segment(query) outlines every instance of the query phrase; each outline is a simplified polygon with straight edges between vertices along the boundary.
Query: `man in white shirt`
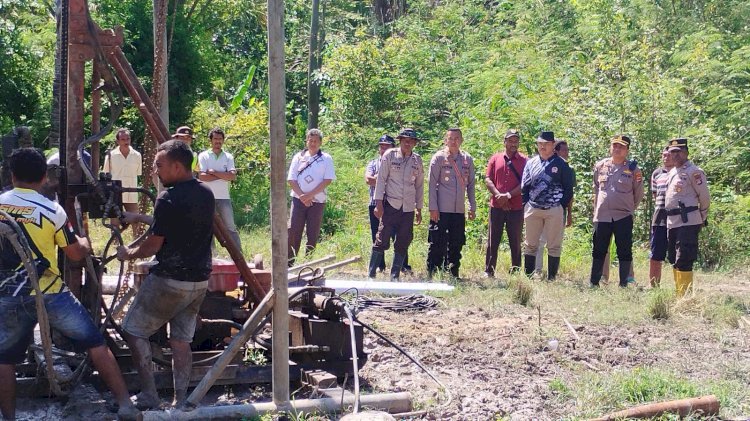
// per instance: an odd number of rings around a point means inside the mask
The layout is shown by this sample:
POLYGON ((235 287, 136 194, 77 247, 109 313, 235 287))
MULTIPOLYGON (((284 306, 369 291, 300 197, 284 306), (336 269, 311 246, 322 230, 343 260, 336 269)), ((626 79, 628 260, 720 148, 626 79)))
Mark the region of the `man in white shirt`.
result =
POLYGON ((317 244, 319 238, 325 204, 327 197, 326 188, 335 178, 334 166, 331 156, 321 150, 323 133, 318 129, 309 129, 306 135, 306 148, 293 157, 288 173, 287 180, 291 188, 292 203, 288 228, 288 260, 289 266, 293 266, 295 258, 299 251, 303 231, 306 225, 307 236, 306 253, 311 252, 317 244))
MULTIPOLYGON (((106 156, 103 167, 103 172, 111 174, 113 180, 120 180, 123 188, 134 188, 138 187, 138 182, 137 178, 142 175, 142 155, 131 146, 131 135, 129 130, 125 128, 120 128, 115 135, 117 147, 109 151, 106 156)), ((128 212, 138 213, 138 193, 132 192, 127 192, 122 194, 123 207, 128 212)), ((119 226, 119 221, 114 217, 111 224, 119 226)), ((137 232, 137 224, 133 224, 133 233, 137 232)))
POLYGON ((214 195, 216 211, 220 216, 237 247, 241 249, 240 237, 235 223, 229 190, 229 182, 236 180, 237 174, 233 156, 222 149, 226 136, 221 128, 213 128, 208 135, 212 149, 201 152, 198 157, 198 164, 200 169, 199 180, 203 181, 212 191, 214 195))

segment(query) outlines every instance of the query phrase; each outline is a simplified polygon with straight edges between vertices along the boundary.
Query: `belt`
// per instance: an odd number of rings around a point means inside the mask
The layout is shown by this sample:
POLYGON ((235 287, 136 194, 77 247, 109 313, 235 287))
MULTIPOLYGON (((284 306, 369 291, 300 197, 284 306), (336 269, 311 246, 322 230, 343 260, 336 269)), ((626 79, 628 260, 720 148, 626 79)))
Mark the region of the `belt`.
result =
POLYGON ((532 204, 531 203, 531 207, 535 209, 546 210, 547 210, 560 206, 560 205, 549 206, 545 207, 539 206, 535 206, 532 204))
POLYGON ((688 207, 681 208, 667 209, 666 212, 668 216, 681 215, 683 212, 687 214, 691 212, 696 211, 699 209, 697 206, 686 206, 688 207))

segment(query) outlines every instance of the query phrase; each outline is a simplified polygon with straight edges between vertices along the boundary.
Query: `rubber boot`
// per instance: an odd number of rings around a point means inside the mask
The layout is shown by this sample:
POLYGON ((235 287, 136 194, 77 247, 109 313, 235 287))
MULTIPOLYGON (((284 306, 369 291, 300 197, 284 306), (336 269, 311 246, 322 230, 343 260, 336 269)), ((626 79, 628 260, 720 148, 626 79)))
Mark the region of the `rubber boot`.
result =
POLYGON ((398 281, 402 269, 405 256, 400 254, 394 254, 393 262, 391 269, 391 281, 398 281))
POLYGON ((524 271, 527 277, 531 277, 535 271, 536 257, 535 255, 524 255, 524 271))
POLYGON ((693 276, 693 271, 676 271, 676 279, 675 277, 676 285, 676 292, 678 297, 682 297, 692 288, 693 276))
POLYGON ((591 268, 590 277, 590 283, 592 287, 598 287, 602 276, 604 264, 604 259, 593 259, 591 268))
POLYGON ((385 260, 384 253, 383 253, 379 263, 377 269, 379 272, 384 272, 386 268, 386 264, 385 260))
POLYGON ((627 288, 628 284, 632 262, 628 261, 620 261, 618 269, 619 275, 619 286, 623 288, 627 288))
POLYGON ((649 271, 649 276, 650 284, 652 288, 658 288, 660 285, 661 276, 662 268, 662 262, 654 260, 650 260, 649 271))
POLYGON ((373 250, 371 256, 368 269, 369 269, 368 276, 369 278, 373 279, 376 277, 376 273, 380 263, 384 261, 384 252, 382 251, 373 250))
POLYGON ((560 261, 560 257, 550 256, 548 254, 548 268, 547 281, 554 281, 557 275, 559 269, 560 261))

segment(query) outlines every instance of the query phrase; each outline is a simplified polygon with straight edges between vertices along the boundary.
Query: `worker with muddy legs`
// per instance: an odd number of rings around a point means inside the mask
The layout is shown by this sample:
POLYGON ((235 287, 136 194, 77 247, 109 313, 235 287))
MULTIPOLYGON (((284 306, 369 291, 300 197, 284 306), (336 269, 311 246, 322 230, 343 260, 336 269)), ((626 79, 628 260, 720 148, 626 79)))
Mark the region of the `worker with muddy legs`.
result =
POLYGON ((670 140, 668 149, 674 165, 668 174, 665 198, 665 206, 667 217, 667 259, 672 264, 677 296, 682 296, 692 288, 693 278, 693 266, 698 254, 698 239, 701 228, 707 223, 707 216, 710 203, 710 196, 705 172, 688 160, 688 140, 684 138, 678 138, 670 140))
POLYGON ((368 275, 371 280, 375 278, 378 265, 390 244, 390 233, 396 230, 396 238, 394 242, 394 257, 391 269, 391 280, 398 280, 402 269, 408 248, 413 238, 413 224, 419 225, 422 219, 421 210, 423 206, 424 172, 421 157, 413 151, 418 139, 415 129, 405 128, 398 134, 399 147, 391 149, 383 154, 380 170, 377 177, 374 196, 375 204, 374 215, 381 220, 368 267, 368 275))
POLYGON ((156 256, 157 263, 143 282, 123 322, 125 337, 131 350, 141 383, 141 392, 134 398, 138 407, 143 409, 158 408, 161 403, 156 389, 152 365, 152 355, 149 338, 168 322, 169 328, 174 386, 174 405, 180 407, 184 404, 192 370, 192 354, 190 346, 194 334, 198 312, 205 296, 212 267, 211 260, 212 218, 205 217, 215 213, 215 202, 213 194, 207 186, 193 177, 192 170, 193 153, 186 144, 177 140, 169 140, 158 147, 154 163, 154 172, 167 189, 161 192, 156 201, 153 217, 125 212, 123 218, 126 223, 140 222, 152 225, 152 233, 136 247, 118 247, 117 256, 122 261, 156 256))
POLYGON ((594 225, 592 259, 590 281, 592 287, 598 287, 602 274, 604 259, 607 253, 612 236, 614 236, 619 263, 619 287, 627 287, 632 265, 632 238, 634 213, 644 195, 643 184, 643 176, 635 161, 627 159, 631 140, 627 135, 616 135, 610 142, 610 157, 600 160, 595 164, 593 173, 594 209, 593 221, 594 225))
POLYGON ((473 158, 466 152, 460 149, 463 139, 461 130, 457 128, 447 129, 444 138, 445 148, 437 152, 431 159, 428 180, 428 190, 430 218, 428 239, 429 243, 427 261, 428 278, 431 278, 436 270, 449 271, 452 278, 459 279, 461 252, 466 240, 465 230, 466 210, 466 199, 469 203, 468 218, 474 220, 476 209, 475 188, 475 168, 473 158))
MULTIPOLYGON (((136 419, 140 413, 131 403, 126 386, 113 355, 105 344, 104 338, 85 309, 63 282, 57 263, 57 247, 61 248, 68 258, 75 261, 83 259, 91 250, 88 241, 74 234, 64 210, 59 204, 44 197, 38 192, 46 182, 47 162, 40 151, 30 148, 22 148, 13 152, 9 159, 13 189, 0 195, 0 208, 13 217, 21 228, 31 249, 33 260, 30 264, 36 267, 40 289, 44 294, 44 301, 50 326, 72 341, 77 349, 87 351, 94 366, 115 397, 119 406, 118 416, 122 419, 136 419)), ((15 419, 15 365, 21 363, 26 357, 26 351, 33 337, 34 327, 37 323, 34 290, 20 256, 17 255, 7 239, 3 238, 0 244, 0 409, 5 420, 15 419)))

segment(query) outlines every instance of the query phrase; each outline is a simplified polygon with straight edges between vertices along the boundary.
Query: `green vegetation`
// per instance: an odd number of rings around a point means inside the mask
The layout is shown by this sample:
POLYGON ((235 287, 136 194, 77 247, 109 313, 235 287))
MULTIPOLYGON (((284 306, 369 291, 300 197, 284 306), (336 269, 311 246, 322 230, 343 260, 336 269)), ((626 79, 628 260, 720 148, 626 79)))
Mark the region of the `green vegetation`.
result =
POLYGON ((651 291, 648 306, 648 313, 653 319, 660 320, 665 320, 671 317, 671 310, 672 302, 674 298, 672 293, 662 289, 655 289, 651 291))
MULTIPOLYGON (((366 234, 366 192, 362 177, 363 165, 375 155, 374 140, 383 132, 393 133, 403 124, 416 127, 423 139, 417 149, 426 159, 439 147, 444 130, 452 125, 464 128, 466 149, 476 157, 480 177, 488 157, 502 147, 501 134, 510 126, 522 131, 522 150, 533 154, 533 137, 542 127, 571 142, 571 163, 578 175, 575 208, 575 226, 566 239, 566 252, 583 248, 576 266, 584 265, 590 241, 590 180, 592 164, 606 154, 607 140, 614 132, 630 132, 635 140, 631 153, 647 174, 658 165, 659 152, 666 139, 680 134, 691 138, 691 157, 708 172, 713 197, 710 224, 702 233, 699 264, 705 268, 731 268, 750 256, 750 214, 741 210, 750 208, 750 156, 749 141, 750 99, 750 1, 744 0, 675 1, 668 3, 639 0, 556 1, 550 0, 409 2, 405 12, 392 19, 372 16, 376 2, 323 1, 323 67, 313 77, 322 89, 320 125, 326 135, 323 147, 333 155, 338 173, 325 214, 325 241, 335 241, 343 253, 366 251, 365 234, 352 239, 351 233, 366 234)), ((169 31, 172 38, 169 69, 170 119, 173 127, 188 123, 201 133, 218 124, 228 132, 227 148, 236 155, 241 174, 232 188, 240 225, 254 229, 268 226, 267 60, 265 46, 265 2, 228 0, 216 2, 198 0, 193 4, 169 5, 169 31)), ((14 0, 0 4, 0 54, 0 133, 6 133, 16 124, 30 124, 37 145, 43 146, 49 124, 55 32, 54 18, 42 0, 14 0)), ((310 2, 286 1, 288 155, 300 150, 307 117, 306 69, 310 2)), ((149 2, 103 0, 91 6, 93 17, 103 28, 122 24, 125 30, 125 53, 148 90, 152 74, 152 20, 149 2)), ((466 227, 470 243, 482 244, 486 236, 486 193, 480 187, 478 219, 466 227)), ((136 147, 143 147, 143 124, 131 106, 116 124, 132 128, 136 147)), ((646 243, 652 204, 648 197, 636 216, 635 232, 637 241, 646 243)), ((208 146, 205 137, 197 139, 196 150, 208 146)), ((102 142, 103 149, 112 145, 112 136, 102 142)))
POLYGON ((736 383, 724 381, 699 381, 689 380, 674 373, 653 368, 634 368, 604 375, 588 373, 583 375, 572 389, 581 408, 589 408, 580 415, 586 417, 601 413, 600 410, 617 410, 641 404, 713 394, 717 396, 722 406, 732 401, 736 402, 747 398, 747 393, 740 383, 736 383))
POLYGON ((513 302, 519 304, 523 306, 528 306, 530 302, 533 295, 533 288, 527 280, 517 279, 511 282, 511 287, 513 291, 513 302))

